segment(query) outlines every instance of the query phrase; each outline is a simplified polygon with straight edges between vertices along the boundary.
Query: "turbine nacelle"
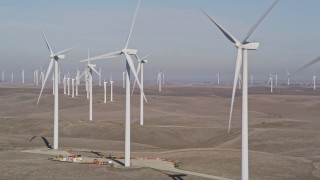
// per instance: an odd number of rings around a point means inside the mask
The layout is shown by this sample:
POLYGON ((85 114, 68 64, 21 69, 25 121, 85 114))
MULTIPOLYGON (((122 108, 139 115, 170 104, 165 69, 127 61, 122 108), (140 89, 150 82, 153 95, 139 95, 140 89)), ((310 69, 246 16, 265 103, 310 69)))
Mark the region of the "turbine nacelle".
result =
POLYGON ((136 55, 137 54, 137 50, 135 49, 124 49, 120 52, 125 53, 127 53, 129 55, 136 55))
POLYGON ((96 67, 96 64, 88 64, 88 67, 92 68, 96 67))
MULTIPOLYGON (((62 60, 65 59, 65 55, 56 55, 56 56, 53 56, 53 57, 55 60, 62 60)), ((51 56, 52 57, 52 56, 51 56)))
POLYGON ((139 62, 143 63, 147 63, 149 61, 147 60, 142 60, 139 62))
POLYGON ((259 46, 259 43, 257 42, 247 42, 244 44, 237 43, 234 45, 238 48, 249 50, 257 50, 259 46))

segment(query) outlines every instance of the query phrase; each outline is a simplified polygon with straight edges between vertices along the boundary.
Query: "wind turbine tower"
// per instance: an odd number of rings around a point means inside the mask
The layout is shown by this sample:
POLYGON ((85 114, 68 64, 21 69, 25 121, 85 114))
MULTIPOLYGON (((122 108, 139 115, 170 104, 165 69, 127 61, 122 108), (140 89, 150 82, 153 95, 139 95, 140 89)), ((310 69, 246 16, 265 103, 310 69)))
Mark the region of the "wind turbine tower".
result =
POLYGON ((255 50, 259 48, 259 43, 255 42, 247 42, 248 39, 271 10, 276 4, 279 0, 276 0, 271 6, 253 26, 249 31, 245 38, 240 42, 230 33, 215 20, 211 17, 204 11, 205 15, 218 27, 226 37, 228 39, 233 43, 234 43, 237 49, 237 57, 235 70, 233 87, 231 105, 229 121, 229 127, 228 132, 230 132, 231 119, 236 88, 237 83, 240 72, 241 66, 243 66, 242 73, 243 79, 242 84, 243 82, 242 91, 242 126, 241 131, 242 135, 241 140, 241 149, 242 147, 241 156, 241 180, 249 180, 249 175, 248 140, 248 54, 248 50, 255 50))

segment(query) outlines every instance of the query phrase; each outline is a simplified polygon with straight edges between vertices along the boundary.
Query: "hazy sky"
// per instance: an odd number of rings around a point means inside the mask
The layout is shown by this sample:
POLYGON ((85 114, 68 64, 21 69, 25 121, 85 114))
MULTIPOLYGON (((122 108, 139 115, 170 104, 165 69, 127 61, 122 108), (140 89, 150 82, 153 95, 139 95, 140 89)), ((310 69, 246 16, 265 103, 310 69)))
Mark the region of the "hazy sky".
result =
MULTIPOLYGON (((202 8, 215 18, 230 32, 238 39, 243 39, 249 29, 273 2, 273 0, 149 0, 142 0, 136 23, 129 47, 138 49, 138 53, 141 57, 151 52, 150 62, 145 66, 146 80, 152 80, 156 79, 158 69, 164 70, 167 79, 178 80, 188 80, 215 81, 215 76, 220 70, 221 78, 228 81, 232 79, 235 64, 236 48, 203 14, 199 9, 202 8)), ((121 50, 124 46, 132 20, 137 0, 57 0, 53 1, 45 0, 0 0, 0 40, 1 66, 0 71, 6 70, 8 79, 12 71, 18 72, 23 66, 29 74, 25 75, 32 77, 32 70, 41 66, 47 68, 49 60, 49 54, 41 34, 40 23, 44 25, 44 28, 51 46, 55 52, 74 46, 79 47, 66 55, 66 60, 59 62, 63 72, 69 71, 73 74, 77 67, 83 68, 85 64, 80 64, 78 61, 87 57, 87 47, 90 46, 91 55, 95 56, 117 50, 121 50)), ((319 0, 280 0, 280 1, 249 40, 260 42, 259 50, 249 52, 249 71, 254 74, 257 79, 267 79, 269 72, 279 75, 280 79, 285 77, 286 69, 293 70, 303 65, 314 58, 320 55, 320 21, 319 0)), ((121 79, 121 72, 125 66, 124 57, 115 59, 98 61, 94 62, 103 69, 103 77, 107 77, 112 73, 115 79, 121 79)), ((313 71, 320 75, 320 65, 315 65, 302 73, 295 78, 303 78, 312 80, 313 71)))

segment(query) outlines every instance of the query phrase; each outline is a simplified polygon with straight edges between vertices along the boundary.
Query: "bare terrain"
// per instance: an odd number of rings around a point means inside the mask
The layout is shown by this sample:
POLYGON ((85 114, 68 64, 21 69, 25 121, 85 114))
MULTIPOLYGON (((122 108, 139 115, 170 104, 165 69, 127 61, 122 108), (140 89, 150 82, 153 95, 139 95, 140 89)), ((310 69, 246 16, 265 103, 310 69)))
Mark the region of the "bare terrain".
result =
MULTIPOLYGON (((230 86, 204 85, 179 85, 165 84, 160 94, 156 86, 146 84, 145 91, 149 102, 145 104, 145 125, 139 126, 139 92, 137 88, 132 98, 132 115, 131 144, 133 157, 156 157, 182 161, 182 170, 233 179, 241 179, 241 131, 241 97, 238 91, 236 98, 231 133, 227 134, 231 90, 230 86)), ((272 95, 267 87, 255 85, 249 88, 249 165, 250 179, 262 180, 309 179, 320 179, 320 90, 314 91, 311 87, 285 86, 276 87, 272 95)), ((53 101, 52 90, 49 86, 45 89, 39 105, 35 105, 41 88, 30 84, 13 84, 1 83, 0 88, 0 179, 177 179, 206 179, 205 177, 147 167, 117 168, 100 165, 64 163, 47 160, 52 156, 41 154, 28 153, 23 151, 45 148, 46 146, 42 139, 38 137, 30 141, 33 136, 44 136, 53 145, 53 101)), ((88 122, 88 101, 85 97, 83 84, 80 88, 80 96, 73 98, 62 94, 64 89, 60 89, 59 148, 65 151, 79 153, 92 157, 97 157, 97 152, 104 155, 124 153, 124 119, 125 105, 124 89, 118 85, 114 89, 114 102, 103 103, 103 88, 95 85, 93 91, 94 102, 93 113, 93 122, 88 122)), ((108 86, 107 94, 108 100, 110 91, 108 86)))

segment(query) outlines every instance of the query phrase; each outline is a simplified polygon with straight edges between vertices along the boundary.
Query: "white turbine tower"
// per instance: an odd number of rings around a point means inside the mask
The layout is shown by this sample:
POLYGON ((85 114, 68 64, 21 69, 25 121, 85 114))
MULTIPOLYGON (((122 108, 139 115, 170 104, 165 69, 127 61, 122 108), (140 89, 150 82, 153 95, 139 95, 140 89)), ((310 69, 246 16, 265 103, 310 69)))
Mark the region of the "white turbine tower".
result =
POLYGON ((23 67, 21 72, 22 78, 22 83, 25 83, 25 71, 23 67))
POLYGON ((63 80, 64 94, 65 96, 66 92, 67 83, 67 79, 66 75, 64 75, 63 80))
POLYGON ((250 80, 250 84, 253 85, 253 75, 251 73, 250 80))
MULTIPOLYGON (((90 59, 90 60, 107 59, 105 58, 117 57, 123 54, 126 58, 126 109, 125 120, 126 118, 125 125, 125 166, 128 167, 130 166, 130 152, 131 150, 130 145, 131 139, 130 141, 131 136, 130 129, 131 131, 130 122, 131 124, 130 117, 131 115, 130 110, 131 112, 130 103, 130 71, 132 71, 132 73, 137 81, 137 83, 141 91, 142 91, 141 85, 132 60, 130 56, 130 55, 134 55, 138 52, 137 51, 136 49, 129 49, 128 47, 130 39, 135 22, 136 17, 138 12, 140 1, 141 0, 139 0, 135 13, 130 31, 124 48, 120 51, 113 52, 99 56, 90 59)), ((82 61, 86 61, 88 60, 84 60, 82 61)))
MULTIPOLYGON (((101 77, 100 75, 99 78, 99 85, 101 88, 101 77)), ((99 74, 101 75, 101 66, 99 69, 99 74)))
POLYGON ((113 102, 113 85, 114 81, 112 81, 112 76, 110 76, 110 89, 111 87, 110 92, 110 101, 113 102))
POLYGON ((36 77, 35 75, 36 79, 36 86, 40 85, 39 84, 39 77, 38 70, 36 70, 35 73, 36 77))
POLYGON ((290 86, 290 74, 288 70, 287 70, 286 74, 287 72, 287 85, 290 86))
POLYGON ((275 86, 278 86, 278 75, 276 73, 275 78, 275 86))
POLYGON ((67 79, 67 95, 70 96, 70 84, 71 78, 69 76, 67 79))
POLYGON ((14 73, 12 71, 11 76, 11 81, 13 84, 14 80, 14 73))
POLYGON ((77 67, 76 78, 76 96, 80 95, 78 93, 78 87, 80 84, 80 72, 78 68, 77 67))
POLYGON ((68 48, 70 49, 63 50, 57 53, 53 53, 53 52, 45 35, 44 31, 42 29, 42 33, 46 43, 48 49, 50 53, 50 60, 46 74, 44 80, 44 82, 41 89, 37 103, 38 105, 39 103, 44 86, 54 64, 55 85, 54 84, 55 89, 54 96, 54 147, 52 148, 57 149, 58 149, 58 125, 59 119, 58 121, 59 116, 58 109, 58 68, 59 70, 58 62, 59 60, 63 60, 66 57, 63 54, 69 51, 74 48, 68 48))
POLYGON ((316 87, 316 76, 314 72, 313 79, 313 88, 315 91, 316 87))
POLYGON ((158 86, 158 91, 161 92, 162 76, 163 78, 162 73, 163 72, 159 71, 158 72, 157 82, 159 87, 158 86))
POLYGON ((33 79, 34 85, 36 82, 36 72, 37 71, 33 70, 33 79))
POLYGON ((108 102, 107 101, 106 90, 107 86, 106 88, 107 84, 107 83, 104 79, 104 103, 108 102))
POLYGON ((71 79, 72 89, 72 98, 76 97, 75 96, 75 79, 73 78, 71 79))
POLYGON ((273 76, 270 72, 269 75, 269 79, 267 85, 271 84, 270 85, 270 92, 273 93, 273 76))
POLYGON ((220 73, 218 72, 217 76, 216 74, 217 80, 217 84, 220 85, 220 73))
POLYGON ((276 0, 271 6, 253 26, 248 33, 242 42, 239 41, 216 21, 212 18, 205 12, 203 11, 208 18, 213 22, 232 43, 234 43, 237 49, 237 57, 235 70, 233 88, 231 106, 229 121, 229 125, 228 132, 230 132, 231 119, 232 115, 234 99, 236 88, 241 67, 243 64, 243 71, 242 69, 243 76, 242 99, 242 136, 241 141, 242 139, 242 146, 241 144, 242 149, 241 172, 242 180, 249 180, 249 173, 248 150, 248 85, 248 61, 247 50, 255 50, 259 47, 259 43, 253 42, 249 42, 247 41, 251 34, 254 32, 261 22, 267 15, 279 0, 276 0))
POLYGON ((2 71, 2 82, 5 82, 5 71, 2 71))
MULTIPOLYGON (((152 54, 150 54, 141 59, 136 54, 135 56, 138 61, 137 75, 140 71, 141 70, 140 78, 141 86, 142 91, 140 91, 140 125, 143 125, 144 123, 144 99, 147 103, 147 101, 144 95, 144 64, 148 62, 148 60, 146 58, 152 54)), ((133 94, 135 86, 136 80, 134 82, 132 93, 133 94)))
POLYGON ((93 81, 92 74, 93 76, 93 71, 99 76, 101 76, 97 70, 95 69, 96 65, 90 63, 90 59, 89 48, 88 49, 88 56, 87 63, 88 63, 84 70, 83 71, 80 76, 80 78, 86 73, 87 73, 89 82, 89 91, 88 89, 89 93, 89 121, 92 121, 93 117, 91 116, 93 116, 92 111, 93 106, 92 102, 93 100, 92 93, 93 95, 92 86, 93 81))

